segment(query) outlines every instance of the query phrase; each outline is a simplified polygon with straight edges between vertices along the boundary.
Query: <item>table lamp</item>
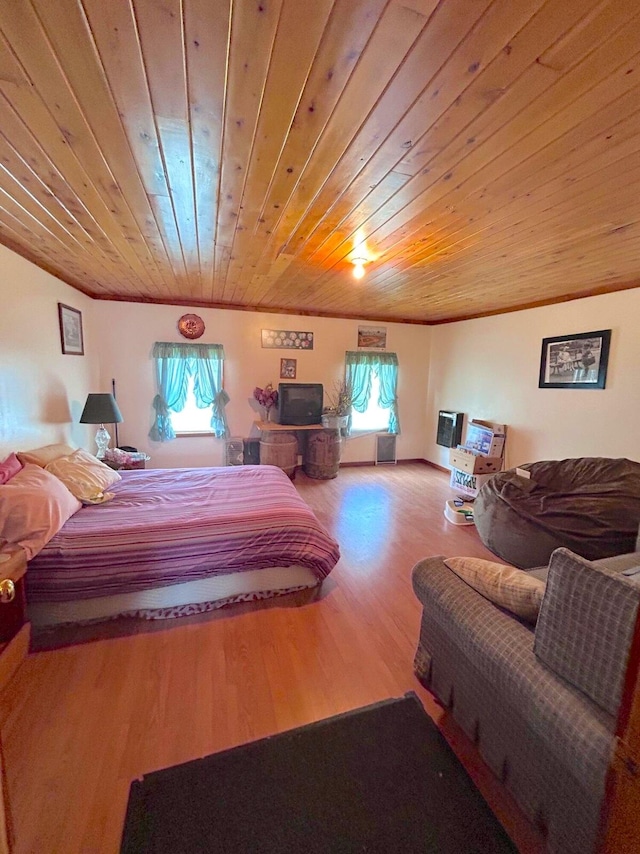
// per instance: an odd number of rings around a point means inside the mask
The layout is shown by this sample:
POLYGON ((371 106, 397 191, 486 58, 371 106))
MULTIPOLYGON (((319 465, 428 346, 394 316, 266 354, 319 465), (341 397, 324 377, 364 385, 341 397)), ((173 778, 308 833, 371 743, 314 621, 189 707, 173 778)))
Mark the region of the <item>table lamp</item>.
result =
POLYGON ((88 394, 86 402, 79 423, 94 424, 99 424, 95 439, 98 451, 96 455, 98 459, 103 459, 109 444, 110 436, 105 427, 105 423, 114 424, 121 423, 123 419, 115 398, 112 394, 107 393, 103 394, 88 394))

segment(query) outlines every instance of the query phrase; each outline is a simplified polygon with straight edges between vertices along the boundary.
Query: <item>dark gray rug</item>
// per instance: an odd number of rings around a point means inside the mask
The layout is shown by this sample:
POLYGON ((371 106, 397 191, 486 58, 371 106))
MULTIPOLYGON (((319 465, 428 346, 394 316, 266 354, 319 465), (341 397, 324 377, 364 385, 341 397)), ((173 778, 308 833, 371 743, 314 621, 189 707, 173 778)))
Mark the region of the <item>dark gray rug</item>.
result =
POLYGON ((193 854, 207 851, 228 854, 357 854, 380 854, 430 852, 434 854, 512 854, 517 851, 413 692, 400 699, 389 700, 148 775, 132 783, 120 854, 193 854))

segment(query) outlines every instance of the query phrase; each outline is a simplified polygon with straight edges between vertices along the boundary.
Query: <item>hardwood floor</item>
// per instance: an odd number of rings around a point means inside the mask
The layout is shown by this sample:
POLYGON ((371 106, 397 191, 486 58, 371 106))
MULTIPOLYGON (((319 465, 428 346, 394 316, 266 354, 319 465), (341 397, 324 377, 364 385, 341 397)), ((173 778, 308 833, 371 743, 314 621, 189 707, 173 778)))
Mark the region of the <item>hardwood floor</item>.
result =
POLYGON ((443 516, 444 501, 451 496, 447 476, 434 468, 414 463, 408 465, 343 468, 335 481, 313 481, 298 473, 294 484, 340 543, 343 556, 315 601, 297 605, 283 599, 256 606, 238 606, 198 618, 152 625, 123 637, 108 637, 30 654, 4 693, 0 708, 8 784, 16 834, 16 854, 117 854, 130 781, 146 773, 409 691, 415 691, 439 725, 522 852, 541 854, 541 840, 480 760, 473 746, 415 678, 412 667, 421 610, 411 588, 411 568, 421 558, 432 554, 493 556, 482 546, 473 527, 454 527, 443 516))

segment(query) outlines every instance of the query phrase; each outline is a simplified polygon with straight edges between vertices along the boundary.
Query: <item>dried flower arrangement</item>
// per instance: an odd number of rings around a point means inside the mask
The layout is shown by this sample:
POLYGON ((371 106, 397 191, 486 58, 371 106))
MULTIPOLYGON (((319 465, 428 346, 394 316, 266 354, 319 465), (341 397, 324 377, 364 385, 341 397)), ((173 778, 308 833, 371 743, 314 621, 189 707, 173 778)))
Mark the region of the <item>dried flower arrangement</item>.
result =
POLYGON ((277 405, 278 401, 278 391, 273 387, 272 383, 268 383, 264 388, 256 387, 253 392, 253 396, 258 402, 262 406, 269 412, 271 408, 277 405))
POLYGON ((332 392, 327 394, 328 404, 323 410, 323 414, 338 416, 348 416, 351 412, 353 396, 352 388, 344 379, 342 382, 334 384, 334 388, 332 392))

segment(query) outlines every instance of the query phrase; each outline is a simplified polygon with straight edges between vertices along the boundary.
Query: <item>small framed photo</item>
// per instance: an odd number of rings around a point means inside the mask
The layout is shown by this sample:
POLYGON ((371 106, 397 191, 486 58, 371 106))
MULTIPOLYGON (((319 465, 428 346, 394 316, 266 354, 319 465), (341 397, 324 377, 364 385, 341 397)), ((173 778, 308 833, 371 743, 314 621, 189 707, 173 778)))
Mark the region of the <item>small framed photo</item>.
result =
POLYGON ((74 308, 58 302, 59 323, 62 353, 74 355, 84 355, 84 349, 82 319, 82 315, 80 311, 74 308))
POLYGON ((546 338, 542 340, 542 348, 539 379, 539 388, 605 389, 611 334, 611 330, 596 331, 546 338))
POLYGON ((386 349, 386 344, 387 331, 386 327, 372 326, 358 326, 358 348, 377 349, 386 349))
POLYGON ((297 369, 297 359, 281 358, 280 363, 280 379, 296 379, 297 369))

